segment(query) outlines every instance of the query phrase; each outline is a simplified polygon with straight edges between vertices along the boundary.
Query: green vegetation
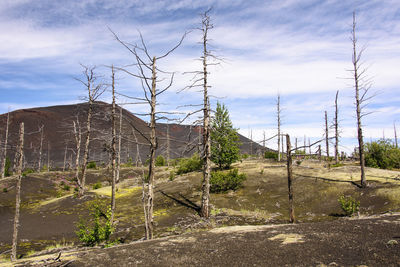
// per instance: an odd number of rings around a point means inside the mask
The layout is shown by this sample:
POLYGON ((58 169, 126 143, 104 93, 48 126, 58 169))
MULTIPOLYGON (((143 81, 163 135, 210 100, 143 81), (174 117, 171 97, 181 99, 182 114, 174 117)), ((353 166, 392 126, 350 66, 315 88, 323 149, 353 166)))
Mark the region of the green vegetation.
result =
POLYGON ((242 184, 245 179, 246 181, 246 177, 245 173, 239 174, 238 169, 234 169, 227 172, 225 171, 215 171, 211 173, 210 186, 210 191, 214 193, 227 192, 225 191, 232 190, 237 190, 242 184))
POLYGON ((7 155, 5 165, 4 174, 6 177, 10 176, 12 174, 10 170, 11 164, 10 158, 7 155))
POLYGON ((400 149, 395 146, 390 140, 386 139, 380 139, 380 140, 368 143, 365 146, 365 160, 366 166, 384 169, 395 169, 393 168, 400 169, 400 149))
POLYGON ((176 174, 177 173, 178 175, 194 171, 201 170, 202 168, 202 161, 197 153, 196 153, 190 158, 186 158, 180 159, 178 165, 176 174))
POLYGON ((108 207, 107 211, 103 212, 99 205, 95 202, 90 208, 92 217, 90 221, 85 221, 81 219, 77 226, 79 230, 76 233, 80 241, 86 246, 94 246, 100 244, 104 242, 107 244, 111 235, 114 230, 110 222, 111 211, 111 207, 108 207))
POLYGON ((96 162, 92 161, 87 164, 87 169, 96 169, 97 165, 96 167, 96 162))
POLYGON ((93 191, 94 190, 101 188, 102 186, 101 182, 96 182, 98 183, 93 184, 92 189, 93 187, 93 191))
POLYGON ((155 166, 164 166, 166 165, 166 161, 164 157, 161 155, 160 155, 156 157, 155 162, 155 166))
POLYGON ((24 170, 22 174, 23 177, 27 176, 28 174, 36 172, 32 169, 30 168, 28 168, 24 170))
POLYGON ((265 159, 271 159, 278 160, 278 153, 273 151, 265 151, 264 156, 265 159))
POLYGON ((237 129, 234 129, 231 121, 230 120, 228 111, 223 104, 217 103, 217 107, 215 115, 211 123, 211 159, 214 163, 218 165, 219 169, 228 169, 232 163, 240 159, 239 141, 239 137, 237 133, 237 129))
POLYGON ((360 202, 356 200, 352 197, 350 196, 346 197, 343 195, 341 195, 338 199, 338 201, 340 204, 343 211, 345 212, 346 216, 350 216, 359 211, 360 202))
POLYGON ((173 181, 175 178, 175 173, 172 169, 172 171, 170 171, 169 178, 170 181, 173 181))

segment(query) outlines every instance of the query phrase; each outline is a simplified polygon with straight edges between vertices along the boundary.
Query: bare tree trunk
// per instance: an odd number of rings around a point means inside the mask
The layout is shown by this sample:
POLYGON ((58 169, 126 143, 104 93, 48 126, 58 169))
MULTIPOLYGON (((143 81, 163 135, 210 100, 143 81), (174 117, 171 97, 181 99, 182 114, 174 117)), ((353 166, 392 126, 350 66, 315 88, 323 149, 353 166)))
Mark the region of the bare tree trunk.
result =
POLYGON ((167 124, 167 166, 169 166, 170 162, 170 139, 169 128, 169 124, 167 124))
POLYGON ((82 169, 81 179, 80 183, 79 194, 80 197, 84 195, 85 191, 85 190, 86 171, 87 167, 89 154, 89 150, 90 138, 91 128, 92 108, 92 102, 93 101, 89 100, 89 106, 87 116, 87 124, 86 135, 84 151, 82 169))
POLYGON ((311 146, 310 144, 312 144, 310 142, 310 138, 308 138, 308 139, 309 153, 311 157, 312 153, 311 146))
POLYGON ((329 160, 329 139, 328 124, 327 111, 325 111, 325 140, 326 150, 327 160, 329 160))
POLYGON ((6 128, 5 139, 4 144, 3 157, 1 168, 1 177, 4 178, 5 176, 5 168, 7 156, 7 151, 8 139, 9 125, 9 121, 10 113, 8 110, 7 117, 6 128))
POLYGON ((359 68, 359 61, 361 57, 361 53, 357 53, 356 46, 357 42, 356 35, 356 25, 355 12, 353 12, 352 36, 353 53, 352 57, 352 61, 354 69, 353 70, 355 86, 356 111, 357 123, 358 140, 359 146, 359 152, 361 172, 361 186, 366 187, 365 167, 364 144, 362 131, 361 114, 361 105, 366 92, 360 97, 360 82, 359 80, 362 73, 358 74, 359 68))
POLYGON ((67 143, 65 147, 64 157, 63 168, 63 173, 65 171, 66 167, 67 154, 67 150, 68 148, 67 143))
MULTIPOLYGON (((279 163, 281 159, 280 142, 281 138, 280 134, 281 120, 280 116, 281 116, 280 99, 280 94, 278 94, 277 101, 277 119, 278 137, 278 161, 279 163)), ((282 151, 283 153, 283 148, 282 151)))
POLYGON ((207 68, 207 59, 209 55, 209 51, 207 49, 208 35, 208 30, 212 28, 209 16, 205 13, 202 20, 203 44, 203 91, 204 95, 203 102, 203 165, 204 163, 203 170, 202 196, 200 216, 205 218, 209 218, 210 210, 209 211, 210 189, 211 163, 211 150, 210 125, 210 108, 208 91, 207 68))
POLYGON ((78 187, 79 187, 80 189, 81 185, 79 177, 80 155, 81 147, 81 140, 82 134, 81 136, 81 131, 78 115, 77 117, 77 122, 73 121, 74 134, 75 138, 76 146, 76 152, 75 171, 75 175, 77 182, 78 187))
POLYGON ((282 156, 284 152, 284 136, 285 135, 281 134, 281 140, 282 152, 282 156))
POLYGON ((303 143, 304 149, 304 154, 306 154, 306 135, 304 135, 303 143))
POLYGON ((336 92, 335 103, 335 117, 334 121, 335 133, 335 163, 338 164, 339 162, 339 139, 338 122, 338 95, 339 91, 336 92))
POLYGON ((122 133, 122 107, 120 107, 120 114, 119 119, 120 119, 119 123, 119 127, 118 144, 118 149, 117 160, 116 177, 116 183, 119 183, 120 174, 121 162, 121 151, 122 133))
POLYGON ((139 144, 138 141, 137 136, 136 136, 134 128, 132 128, 132 132, 136 143, 136 150, 135 165, 137 167, 139 166, 140 158, 139 144))
POLYGON ((23 121, 20 125, 19 137, 18 158, 17 182, 16 189, 16 208, 14 220, 13 237, 12 243, 12 247, 11 260, 14 261, 17 259, 17 244, 18 234, 19 222, 20 212, 21 190, 22 170, 23 158, 24 136, 24 124, 23 121))
POLYGON ((44 130, 43 132, 44 128, 44 125, 42 125, 40 129, 41 134, 40 141, 39 155, 38 164, 38 170, 36 171, 40 172, 41 170, 42 154, 43 146, 43 142, 44 136, 43 138, 44 130))
POLYGON ((252 139, 253 141, 252 136, 252 128, 250 131, 250 155, 253 155, 253 142, 252 139))
POLYGON ((297 152, 298 144, 297 140, 298 141, 297 137, 295 137, 295 155, 297 152))
POLYGON ((319 145, 318 148, 318 158, 320 162, 322 158, 322 156, 321 145, 319 145))
POLYGON ((47 145, 47 172, 51 171, 50 170, 50 144, 48 140, 47 145))
POLYGON ((112 175, 111 200, 111 213, 110 222, 112 226, 114 219, 115 205, 115 201, 116 187, 115 189, 116 181, 116 125, 115 98, 115 77, 114 66, 111 67, 112 73, 112 117, 111 115, 112 123, 112 131, 111 152, 112 175))
POLYGON ((398 143, 397 136, 396 125, 394 121, 394 133, 395 145, 397 149, 398 147, 398 143))
POLYGON ((293 193, 292 174, 292 161, 291 148, 290 137, 287 133, 286 137, 287 151, 287 169, 288 183, 288 187, 289 207, 289 211, 290 223, 294 223, 295 221, 294 209, 293 200, 293 193))
POLYGON ((157 148, 156 131, 156 78, 157 80, 156 73, 156 57, 153 57, 152 64, 152 77, 151 100, 150 125, 150 154, 148 186, 147 199, 146 198, 147 217, 145 221, 146 227, 146 239, 153 239, 153 213, 154 197, 154 193, 153 189, 154 185, 156 149, 157 148))

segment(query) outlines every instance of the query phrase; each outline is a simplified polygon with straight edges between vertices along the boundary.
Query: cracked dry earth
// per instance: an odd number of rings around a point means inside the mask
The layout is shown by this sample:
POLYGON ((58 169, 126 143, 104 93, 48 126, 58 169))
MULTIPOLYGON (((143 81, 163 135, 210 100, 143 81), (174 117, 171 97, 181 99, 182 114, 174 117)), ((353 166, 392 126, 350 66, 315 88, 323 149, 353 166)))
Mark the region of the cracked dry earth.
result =
POLYGON ((257 226, 237 226, 220 228, 142 242, 121 245, 105 249, 95 249, 78 254, 74 261, 70 262, 67 266, 400 266, 400 213, 362 218, 343 218, 333 221, 312 223, 257 226))

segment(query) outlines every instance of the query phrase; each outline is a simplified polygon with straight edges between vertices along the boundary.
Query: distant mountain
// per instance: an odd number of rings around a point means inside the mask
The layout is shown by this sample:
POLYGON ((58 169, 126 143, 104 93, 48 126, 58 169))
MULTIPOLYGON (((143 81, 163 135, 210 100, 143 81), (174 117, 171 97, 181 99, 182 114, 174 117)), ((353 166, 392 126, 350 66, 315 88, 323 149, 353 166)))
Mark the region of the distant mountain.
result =
MULTIPOLYGON (((49 161, 52 168, 63 166, 65 156, 67 164, 74 166, 75 161, 76 147, 73 131, 73 121, 79 122, 82 133, 82 152, 86 126, 88 103, 81 103, 73 105, 64 105, 17 110, 10 113, 9 146, 7 153, 12 161, 13 160, 18 137, 19 123, 24 121, 25 127, 25 140, 24 144, 25 162, 25 167, 34 167, 38 166, 41 134, 39 130, 43 125, 42 167, 49 161)), ((157 155, 167 156, 168 146, 170 158, 187 157, 200 150, 201 127, 176 124, 161 124, 157 125, 158 148, 157 155)), ((149 149, 146 139, 149 134, 148 124, 125 109, 122 109, 122 134, 121 161, 126 162, 130 157, 135 162, 138 146, 140 159, 144 162, 148 155, 149 149)), ((95 115, 93 119, 89 154, 90 161, 95 161, 100 164, 109 162, 109 155, 108 150, 111 138, 111 105, 103 102, 96 102, 94 106, 95 115)), ((258 144, 239 134, 241 143, 241 153, 254 154, 259 153, 263 148, 258 144)), ((3 113, 0 117, 0 130, 1 150, 3 147, 7 115, 3 113)), ((117 107, 117 116, 121 108, 117 107)), ((117 133, 119 122, 117 118, 117 133)))

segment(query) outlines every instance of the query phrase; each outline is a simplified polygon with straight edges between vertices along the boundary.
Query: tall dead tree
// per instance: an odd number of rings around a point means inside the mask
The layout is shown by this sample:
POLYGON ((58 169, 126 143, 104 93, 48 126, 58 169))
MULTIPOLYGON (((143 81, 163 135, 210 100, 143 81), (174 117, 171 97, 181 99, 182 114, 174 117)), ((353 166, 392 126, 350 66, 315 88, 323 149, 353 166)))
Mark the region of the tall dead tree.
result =
POLYGON ((293 186, 292 161, 292 154, 291 148, 290 137, 287 133, 286 137, 287 151, 287 169, 288 187, 289 207, 289 213, 290 223, 294 223, 295 221, 293 198, 293 186))
POLYGON ((85 192, 85 183, 86 177, 87 167, 89 156, 89 147, 90 141, 91 127, 93 112, 93 106, 95 101, 101 96, 105 89, 102 83, 97 83, 98 78, 95 74, 95 67, 90 67, 82 65, 83 71, 84 79, 76 79, 84 85, 86 90, 88 94, 87 98, 88 102, 87 118, 86 127, 86 133, 83 160, 81 178, 80 182, 78 183, 79 189, 79 196, 83 196, 85 192))
POLYGON ((334 124, 333 124, 335 131, 335 163, 338 164, 339 162, 339 133, 338 116, 338 97, 339 91, 336 92, 335 103, 335 111, 334 124))
POLYGON ((278 163, 281 159, 280 143, 281 137, 280 139, 281 119, 281 115, 280 98, 280 94, 278 94, 277 99, 277 122, 278 136, 277 140, 278 138, 278 163))
POLYGON ((43 151, 43 146, 44 134, 43 136, 44 132, 44 125, 43 125, 39 128, 40 134, 40 141, 39 154, 38 163, 38 167, 37 171, 40 172, 41 170, 42 157, 43 151))
POLYGON ((5 168, 7 156, 8 137, 9 127, 9 123, 10 113, 9 110, 7 114, 6 129, 4 145, 3 154, 3 158, 1 168, 1 177, 4 178, 5 176, 5 168))
POLYGON ((398 148, 398 144, 397 135, 396 126, 395 122, 393 123, 394 129, 394 139, 396 148, 398 148))
POLYGON ((112 176, 111 197, 111 212, 110 221, 111 225, 113 224, 115 208, 115 204, 116 184, 116 115, 115 104, 116 106, 115 99, 115 75, 114 66, 111 66, 111 70, 112 74, 111 75, 112 81, 111 85, 112 89, 112 110, 111 115, 112 129, 111 151, 112 176))
POLYGON ((371 81, 366 77, 366 69, 362 68, 361 59, 362 54, 365 49, 363 47, 358 53, 357 49, 356 26, 356 15, 353 11, 353 19, 351 35, 352 47, 352 64, 353 66, 352 73, 354 81, 355 97, 356 113, 357 123, 358 145, 361 173, 361 187, 367 187, 365 172, 365 166, 364 143, 362 129, 362 123, 361 121, 362 117, 368 114, 363 112, 363 108, 368 103, 366 103, 372 96, 367 96, 368 91, 371 87, 371 81))
POLYGON ((50 170, 50 143, 48 140, 47 145, 47 172, 51 171, 50 170))
POLYGON ((63 168, 63 172, 64 172, 66 168, 67 154, 68 149, 68 145, 66 143, 64 154, 63 168))
POLYGON ((18 235, 20 211, 21 193, 21 185, 22 175, 23 159, 24 137, 24 122, 20 123, 19 138, 19 143, 17 153, 18 163, 17 174, 16 197, 16 207, 14 220, 13 231, 12 247, 11 256, 11 260, 14 261, 17 259, 17 245, 18 235))
POLYGON ((153 219, 155 170, 156 148, 157 150, 158 142, 156 136, 156 122, 159 120, 165 120, 170 112, 163 112, 155 111, 158 105, 157 101, 157 97, 171 88, 174 78, 174 73, 168 73, 159 69, 157 65, 158 60, 165 58, 181 45, 186 35, 185 33, 177 45, 161 56, 150 56, 150 55, 141 33, 140 36, 141 45, 136 44, 132 45, 120 40, 118 36, 112 31, 116 40, 128 50, 133 55, 137 69, 137 73, 134 73, 124 68, 119 69, 136 78, 140 79, 144 95, 142 98, 136 97, 128 97, 137 101, 141 104, 148 104, 150 110, 149 113, 141 114, 150 117, 149 128, 150 136, 146 136, 146 134, 136 129, 134 125, 130 124, 148 143, 150 148, 149 159, 149 167, 148 178, 143 177, 143 201, 145 217, 145 239, 153 239, 153 230, 154 226, 153 219), (169 83, 161 89, 158 89, 159 83, 163 80, 157 77, 158 73, 165 74, 169 74, 169 83))
POLYGON ((166 139, 167 137, 166 144, 166 150, 167 158, 166 156, 167 160, 167 166, 169 166, 170 162, 170 139, 169 128, 169 124, 167 124, 167 135, 166 139))
POLYGON ((79 188, 81 187, 81 185, 79 177, 80 156, 81 152, 81 144, 82 138, 81 129, 79 121, 79 116, 76 117, 76 122, 74 119, 73 124, 73 130, 76 148, 75 170, 75 175, 77 183, 79 188))
POLYGON ((329 137, 328 122, 327 111, 325 111, 325 140, 326 150, 327 160, 329 160, 329 137))

